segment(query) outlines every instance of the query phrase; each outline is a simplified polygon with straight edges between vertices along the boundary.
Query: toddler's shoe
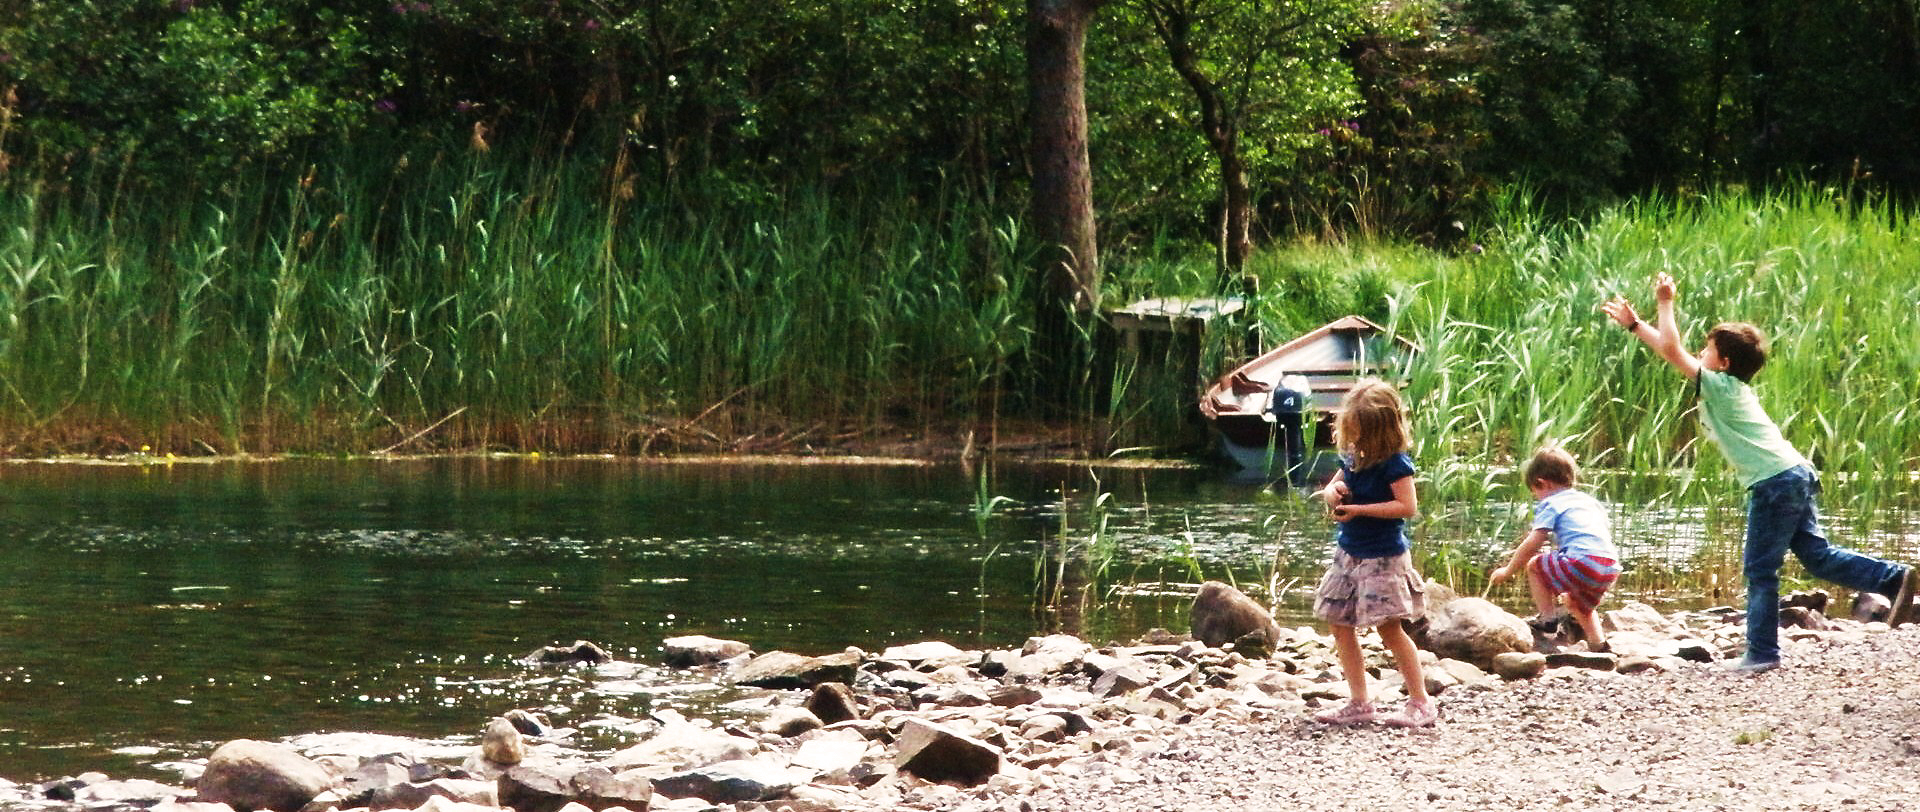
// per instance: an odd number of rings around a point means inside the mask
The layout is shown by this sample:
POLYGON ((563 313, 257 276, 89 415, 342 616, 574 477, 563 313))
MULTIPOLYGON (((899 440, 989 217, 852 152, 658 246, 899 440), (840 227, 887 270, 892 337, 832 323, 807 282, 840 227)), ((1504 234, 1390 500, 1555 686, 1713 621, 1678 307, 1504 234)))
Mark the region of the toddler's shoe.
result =
POLYGON ((1350 703, 1339 708, 1321 711, 1313 715, 1314 721, 1324 724, 1346 726, 1370 723, 1376 718, 1375 707, 1370 702, 1350 703))
POLYGON ((1913 603, 1916 592, 1920 592, 1920 567, 1909 566, 1900 580, 1900 584, 1892 596, 1892 610, 1888 621, 1889 627, 1898 627, 1913 620, 1915 613, 1913 603))
POLYGON ((1397 712, 1386 717, 1382 720, 1386 725, 1394 727, 1413 728, 1429 727, 1435 725, 1438 719, 1437 710, 1432 699, 1430 698, 1424 701, 1410 700, 1397 712))

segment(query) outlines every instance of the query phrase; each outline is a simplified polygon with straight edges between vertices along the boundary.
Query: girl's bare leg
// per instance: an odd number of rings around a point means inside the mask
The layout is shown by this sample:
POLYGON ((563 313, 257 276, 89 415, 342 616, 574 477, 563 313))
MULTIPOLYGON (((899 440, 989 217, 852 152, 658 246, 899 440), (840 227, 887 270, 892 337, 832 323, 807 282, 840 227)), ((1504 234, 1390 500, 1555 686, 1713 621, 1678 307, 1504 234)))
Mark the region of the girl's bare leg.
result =
POLYGON ((1400 620, 1394 619, 1382 623, 1378 628, 1383 643, 1394 655, 1397 667, 1403 677, 1410 700, 1423 703, 1427 701, 1427 694, 1417 648, 1405 631, 1400 620))
POLYGON ((1366 672, 1356 630, 1353 626, 1332 625, 1331 630, 1336 642, 1336 650, 1341 668, 1350 689, 1350 702, 1356 704, 1369 702, 1366 672))

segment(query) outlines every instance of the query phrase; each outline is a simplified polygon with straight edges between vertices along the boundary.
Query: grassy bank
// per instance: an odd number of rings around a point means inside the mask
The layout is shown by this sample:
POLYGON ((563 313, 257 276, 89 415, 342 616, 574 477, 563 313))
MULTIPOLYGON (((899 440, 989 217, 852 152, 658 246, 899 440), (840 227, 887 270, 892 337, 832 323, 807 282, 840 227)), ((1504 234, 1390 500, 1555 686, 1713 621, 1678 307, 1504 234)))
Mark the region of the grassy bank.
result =
MULTIPOLYGON (((653 452, 693 437, 795 439, 858 427, 980 423, 1017 407, 1030 382, 1017 375, 1029 340, 1028 256, 1016 201, 900 183, 778 186, 720 181, 669 190, 597 155, 558 158, 414 147, 317 160, 303 173, 240 170, 205 187, 155 190, 123 177, 111 160, 62 174, 18 165, 0 181, 0 432, 11 451, 369 451, 419 436, 413 446, 653 452)), ((1688 467, 1698 450, 1681 381, 1610 326, 1593 308, 1616 291, 1646 301, 1647 278, 1662 269, 1679 277, 1690 343, 1714 320, 1751 319, 1774 334, 1774 361, 1760 377, 1763 396, 1790 436, 1828 470, 1884 479, 1920 465, 1920 351, 1906 269, 1920 265, 1920 246, 1906 217, 1804 193, 1638 202, 1582 222, 1544 221, 1517 199, 1483 234, 1484 251, 1445 255, 1415 247, 1303 244, 1269 247, 1250 263, 1261 289, 1252 309, 1268 339, 1288 337, 1345 311, 1387 322, 1427 348, 1411 375, 1420 456, 1446 498, 1476 497, 1495 483, 1488 473, 1547 438, 1564 439, 1589 465, 1642 471, 1688 467)), ((1109 304, 1155 295, 1213 295, 1217 278, 1203 244, 1115 235, 1105 265, 1109 304)), ((1202 369, 1224 367, 1241 350, 1230 331, 1216 331, 1202 369)), ((1137 371, 1120 364, 1112 373, 1110 406, 1121 402, 1137 371)), ((1725 476, 1705 454, 1707 479, 1725 476)))
POLYGON ((0 383, 9 406, 0 424, 14 449, 108 450, 146 445, 180 451, 369 450, 455 415, 428 439, 442 445, 637 451, 678 431, 745 435, 758 415, 857 426, 911 415, 986 412, 1011 358, 1022 350, 1023 249, 1015 222, 992 203, 959 194, 918 196, 900 188, 711 188, 665 195, 653 184, 592 159, 534 160, 463 151, 332 161, 297 177, 244 173, 208 188, 144 190, 104 167, 68 178, 15 170, 0 192, 0 383))

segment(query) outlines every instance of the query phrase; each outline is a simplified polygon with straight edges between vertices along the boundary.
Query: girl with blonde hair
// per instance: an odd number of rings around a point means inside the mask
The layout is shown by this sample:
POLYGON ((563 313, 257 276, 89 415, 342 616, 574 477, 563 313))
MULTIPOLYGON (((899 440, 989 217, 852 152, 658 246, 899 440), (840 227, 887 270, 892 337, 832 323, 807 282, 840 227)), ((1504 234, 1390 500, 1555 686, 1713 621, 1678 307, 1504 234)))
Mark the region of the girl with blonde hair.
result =
POLYGON ((1316 722, 1349 726, 1374 721, 1377 712, 1369 697, 1366 673, 1358 639, 1359 627, 1376 627, 1404 679, 1409 699, 1402 709, 1381 719, 1389 726, 1424 727, 1437 723, 1437 710, 1426 691, 1417 651, 1401 622, 1425 613, 1424 579, 1414 570, 1404 524, 1418 512, 1406 407, 1396 388, 1376 378, 1361 379, 1344 397, 1335 422, 1335 443, 1341 453, 1341 470, 1312 497, 1324 500, 1339 528, 1336 554, 1316 593, 1314 613, 1330 625, 1351 698, 1347 705, 1315 714, 1316 722))

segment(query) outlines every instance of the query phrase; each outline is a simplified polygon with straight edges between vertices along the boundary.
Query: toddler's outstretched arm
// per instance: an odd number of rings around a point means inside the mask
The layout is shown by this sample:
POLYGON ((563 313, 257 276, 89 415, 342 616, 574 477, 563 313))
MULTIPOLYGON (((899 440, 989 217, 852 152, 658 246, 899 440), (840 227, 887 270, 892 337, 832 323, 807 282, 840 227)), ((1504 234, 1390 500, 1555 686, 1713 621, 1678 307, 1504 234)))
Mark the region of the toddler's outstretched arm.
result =
POLYGON ((1548 539, 1548 532, 1544 529, 1536 528, 1530 530, 1521 540, 1511 555, 1507 564, 1492 571, 1488 576, 1489 584, 1497 584, 1522 571, 1526 565, 1539 551, 1548 539))

